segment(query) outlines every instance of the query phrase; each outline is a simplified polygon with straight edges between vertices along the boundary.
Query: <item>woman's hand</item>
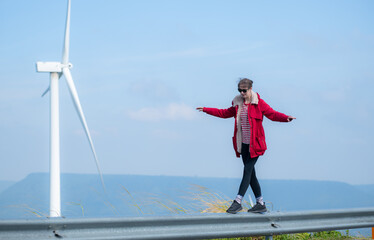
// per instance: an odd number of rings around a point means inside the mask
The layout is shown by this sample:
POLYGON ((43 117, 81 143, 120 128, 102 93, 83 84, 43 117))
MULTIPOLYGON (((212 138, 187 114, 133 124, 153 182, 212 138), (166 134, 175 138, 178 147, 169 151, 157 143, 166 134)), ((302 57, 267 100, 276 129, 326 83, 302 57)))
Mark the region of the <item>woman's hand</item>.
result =
POLYGON ((203 111, 204 108, 202 107, 197 107, 196 110, 201 111, 199 112, 203 111))
POLYGON ((296 119, 296 118, 292 116, 288 116, 287 121, 290 122, 294 119, 296 119))

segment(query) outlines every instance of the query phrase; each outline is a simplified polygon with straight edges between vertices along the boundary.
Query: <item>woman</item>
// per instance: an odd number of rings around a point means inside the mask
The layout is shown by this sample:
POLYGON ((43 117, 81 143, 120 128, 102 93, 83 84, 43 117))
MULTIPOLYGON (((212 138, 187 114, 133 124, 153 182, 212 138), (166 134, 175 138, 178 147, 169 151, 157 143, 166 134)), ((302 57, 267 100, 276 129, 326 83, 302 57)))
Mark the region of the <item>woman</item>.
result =
POLYGON ((242 210, 241 202, 250 184, 256 199, 256 204, 247 212, 252 212, 259 213, 267 211, 261 192, 261 188, 255 173, 255 165, 259 156, 264 154, 265 150, 267 149, 262 121, 264 115, 269 119, 273 121, 285 122, 289 122, 296 118, 273 110, 265 101, 260 98, 259 94, 252 91, 253 80, 244 78, 239 81, 238 86, 239 95, 235 97, 230 108, 226 109, 222 109, 201 107, 195 109, 217 117, 224 118, 235 117, 235 127, 233 139, 233 144, 237 158, 241 155, 244 166, 244 170, 242 179, 237 196, 230 207, 225 211, 234 214, 242 210))

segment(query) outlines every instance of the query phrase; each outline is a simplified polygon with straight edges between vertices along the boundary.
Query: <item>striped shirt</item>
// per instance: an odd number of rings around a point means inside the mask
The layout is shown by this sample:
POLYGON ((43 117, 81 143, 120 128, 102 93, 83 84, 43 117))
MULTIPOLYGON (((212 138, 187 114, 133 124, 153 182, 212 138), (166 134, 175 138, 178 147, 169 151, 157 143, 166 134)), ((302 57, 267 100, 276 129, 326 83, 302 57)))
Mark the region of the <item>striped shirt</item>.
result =
POLYGON ((241 120, 242 136, 242 142, 246 144, 250 144, 250 125, 248 117, 248 113, 249 105, 251 104, 246 104, 244 103, 241 110, 240 115, 241 120))

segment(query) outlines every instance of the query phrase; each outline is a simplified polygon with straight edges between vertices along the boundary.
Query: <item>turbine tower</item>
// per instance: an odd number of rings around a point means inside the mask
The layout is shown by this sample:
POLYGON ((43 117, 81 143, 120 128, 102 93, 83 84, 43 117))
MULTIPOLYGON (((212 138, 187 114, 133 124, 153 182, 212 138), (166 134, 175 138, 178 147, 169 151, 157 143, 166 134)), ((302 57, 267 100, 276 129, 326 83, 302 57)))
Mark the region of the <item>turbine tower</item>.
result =
POLYGON ((105 190, 104 184, 99 164, 96 153, 86 121, 72 77, 70 70, 72 65, 69 61, 69 49, 70 27, 70 0, 68 0, 65 36, 63 50, 62 62, 37 62, 36 64, 37 72, 46 72, 50 73, 50 85, 47 90, 43 93, 42 97, 50 90, 50 217, 61 217, 60 182, 60 147, 59 124, 59 80, 62 75, 65 77, 68 87, 71 96, 77 112, 84 129, 92 151, 104 190, 105 190))

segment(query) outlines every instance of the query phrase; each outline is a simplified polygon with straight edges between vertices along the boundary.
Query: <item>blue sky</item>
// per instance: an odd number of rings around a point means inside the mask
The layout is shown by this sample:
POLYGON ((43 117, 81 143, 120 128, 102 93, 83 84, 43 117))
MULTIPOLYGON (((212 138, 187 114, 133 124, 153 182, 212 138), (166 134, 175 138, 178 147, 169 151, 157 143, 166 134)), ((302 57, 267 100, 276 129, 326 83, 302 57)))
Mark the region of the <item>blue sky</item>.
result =
MULTIPOLYGON (((72 0, 70 61, 74 66, 71 70, 104 174, 135 174, 220 177, 241 177, 242 169, 241 160, 236 158, 231 143, 234 120, 217 118, 194 111, 197 106, 228 108, 237 93, 237 82, 240 77, 248 77, 254 80, 254 88, 268 104, 278 111, 297 117, 293 123, 280 123, 263 120, 269 149, 258 162, 256 170, 260 179, 307 179, 341 181, 353 184, 374 184, 374 158, 371 151, 373 147, 374 83, 374 2, 369 0, 345 1, 193 1, 84 1, 72 0)), ((66 11, 66 0, 51 1, 1 0, 0 5, 0 160, 0 180, 19 180, 32 172, 49 172, 49 96, 40 97, 49 84, 49 74, 36 72, 35 65, 37 61, 61 61, 66 11)), ((66 87, 65 78, 60 79, 61 168, 63 172, 80 173, 96 173, 96 167, 88 144, 66 87)))

